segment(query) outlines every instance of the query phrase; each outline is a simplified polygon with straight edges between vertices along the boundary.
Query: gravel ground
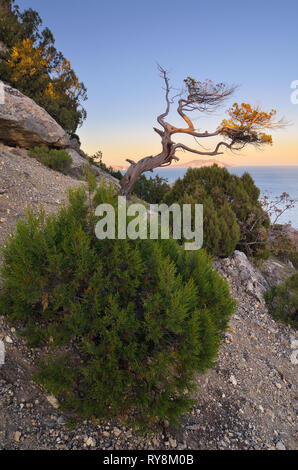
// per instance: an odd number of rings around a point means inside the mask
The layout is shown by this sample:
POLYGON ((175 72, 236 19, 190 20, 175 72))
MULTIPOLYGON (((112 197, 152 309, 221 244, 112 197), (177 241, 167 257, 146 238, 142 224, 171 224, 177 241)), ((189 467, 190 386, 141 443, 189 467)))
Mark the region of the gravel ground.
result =
MULTIPOLYGON (((4 318, 0 316, 0 340, 4 341, 6 352, 6 363, 0 367, 0 449, 148 449, 152 450, 175 449, 297 449, 296 415, 298 411, 296 354, 298 348, 297 333, 289 327, 277 323, 270 317, 264 304, 249 293, 239 281, 235 267, 231 268, 227 259, 217 263, 217 267, 228 279, 233 297, 238 300, 238 308, 230 323, 230 327, 223 340, 216 368, 197 378, 199 389, 196 395, 196 405, 191 413, 184 416, 178 430, 165 429, 156 435, 143 437, 136 431, 123 427, 118 421, 102 422, 83 422, 73 430, 67 426, 67 416, 61 412, 55 399, 44 392, 32 382, 31 376, 35 369, 34 360, 37 351, 28 350, 16 331, 8 326, 4 318)), ((58 206, 66 200, 65 189, 80 183, 76 180, 47 169, 37 162, 27 157, 24 151, 0 147, 0 243, 2 244, 10 230, 23 214, 28 201, 36 210, 42 201, 47 213, 57 210, 58 206)))

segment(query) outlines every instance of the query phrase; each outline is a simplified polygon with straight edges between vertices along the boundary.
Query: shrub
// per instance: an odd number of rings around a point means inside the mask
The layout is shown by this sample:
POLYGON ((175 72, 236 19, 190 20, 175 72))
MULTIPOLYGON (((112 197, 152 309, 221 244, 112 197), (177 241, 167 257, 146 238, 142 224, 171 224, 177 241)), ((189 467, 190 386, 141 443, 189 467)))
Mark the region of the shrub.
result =
POLYGON ((96 184, 90 175, 89 182, 89 197, 84 187, 69 191, 69 205, 60 209, 59 213, 46 218, 42 211, 35 217, 29 209, 26 220, 19 222, 15 234, 8 240, 4 249, 3 286, 0 298, 0 310, 12 324, 20 327, 31 346, 47 347, 48 355, 43 351, 36 380, 58 397, 62 407, 85 418, 119 417, 126 421, 133 422, 144 428, 153 427, 165 419, 174 425, 182 413, 190 410, 195 372, 203 372, 213 366, 222 336, 234 307, 227 284, 212 268, 212 264, 204 251, 184 252, 174 240, 98 240, 94 235, 95 217, 92 209, 102 202, 116 204, 116 194, 112 189, 100 187, 91 198, 91 192, 96 184))
POLYGON ((163 200, 169 204, 176 202, 181 204, 190 199, 192 203, 203 204, 204 208, 204 246, 209 253, 220 256, 228 256, 237 248, 251 256, 268 258, 268 251, 266 246, 270 224, 269 218, 262 208, 258 200, 260 192, 254 183, 250 175, 246 173, 241 177, 231 174, 224 168, 214 165, 210 167, 188 169, 183 179, 178 179, 163 200))
POLYGON ((269 290, 265 293, 265 299, 269 310, 272 315, 275 319, 292 326, 298 329, 298 272, 292 276, 284 283, 280 285, 274 287, 269 290))
POLYGON ((293 264, 296 269, 298 269, 298 253, 294 242, 284 230, 284 225, 276 224, 271 227, 270 238, 270 249, 271 253, 283 261, 290 260, 293 264))
POLYGON ((72 163, 72 159, 70 155, 66 151, 62 149, 51 149, 45 146, 35 147, 27 152, 29 156, 35 158, 40 162, 46 166, 54 170, 62 172, 66 172, 70 168, 72 163))
POLYGON ((137 180, 134 187, 133 192, 136 196, 151 204, 157 204, 161 202, 167 193, 170 189, 167 178, 160 177, 157 175, 154 177, 147 178, 145 175, 141 175, 137 180))
POLYGON ((298 267, 298 252, 297 250, 291 253, 289 258, 293 265, 296 269, 297 271, 298 267))
POLYGON ((102 159, 103 157, 102 151, 98 150, 93 156, 89 157, 89 161, 91 164, 96 166, 105 172, 117 179, 120 180, 122 179, 122 175, 121 171, 114 170, 111 166, 109 167, 104 163, 102 159))

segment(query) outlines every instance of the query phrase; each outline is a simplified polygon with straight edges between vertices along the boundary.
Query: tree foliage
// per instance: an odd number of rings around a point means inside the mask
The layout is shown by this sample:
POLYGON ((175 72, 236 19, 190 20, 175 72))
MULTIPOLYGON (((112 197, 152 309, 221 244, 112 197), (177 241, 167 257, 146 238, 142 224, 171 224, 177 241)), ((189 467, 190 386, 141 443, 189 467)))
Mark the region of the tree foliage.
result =
POLYGON ((109 174, 115 178, 121 181, 122 175, 121 171, 117 170, 114 170, 111 166, 107 166, 103 161, 103 154, 101 150, 98 150, 95 154, 89 157, 90 163, 98 167, 105 172, 109 174))
POLYGON ((210 167, 205 167, 188 170, 183 179, 178 179, 169 193, 165 196, 164 201, 170 205, 174 202, 183 203, 203 204, 204 212, 204 246, 209 253, 220 256, 228 256, 233 253, 236 247, 251 256, 264 257, 268 256, 267 247, 268 231, 271 224, 268 215, 263 211, 262 206, 258 199, 260 192, 250 175, 245 172, 241 178, 232 174, 226 169, 214 165, 210 167))
POLYGON ((253 108, 250 104, 244 103, 239 104, 235 102, 232 107, 228 111, 229 119, 224 119, 219 127, 222 135, 227 137, 234 144, 242 144, 243 146, 248 143, 258 146, 264 144, 273 145, 272 136, 262 132, 265 129, 272 129, 278 125, 273 122, 274 116, 278 113, 273 109, 268 113, 262 111, 257 107, 253 108))
POLYGON ((28 152, 28 156, 31 157, 36 158, 38 161, 52 169, 65 173, 70 169, 72 163, 72 159, 70 155, 63 149, 51 149, 45 146, 35 147, 28 152))
POLYGON ((141 427, 153 427, 165 419, 174 425, 182 413, 190 409, 195 372, 203 372, 213 366, 222 336, 234 307, 226 282, 213 270, 210 260, 202 250, 192 253, 183 251, 174 240, 98 240, 94 233, 95 217, 92 210, 100 203, 111 203, 117 208, 117 195, 112 189, 101 187, 92 194, 96 184, 90 173, 88 195, 83 187, 69 192, 69 205, 46 219, 42 210, 36 217, 29 211, 26 220, 19 221, 16 232, 7 242, 4 250, 3 285, 0 297, 0 312, 8 317, 12 324, 21 328, 30 345, 41 347, 41 358, 36 380, 57 396, 62 407, 85 418, 118 417, 138 423, 141 427))
POLYGON ((38 13, 31 9, 20 12, 19 7, 15 6, 8 12, 0 11, 0 40, 8 47, 8 51, 2 51, 0 59, 0 79, 12 85, 31 98, 38 104, 48 111, 51 116, 71 135, 75 133, 78 126, 82 124, 86 116, 86 112, 80 103, 87 99, 85 84, 80 82, 69 61, 54 46, 55 42, 52 32, 47 28, 41 30, 42 21, 38 13))
POLYGON ((209 132, 195 128, 191 114, 192 112, 209 113, 217 109, 228 98, 233 94, 236 86, 230 86, 222 82, 216 83, 210 80, 201 81, 189 76, 184 80, 184 86, 180 93, 173 93, 167 72, 162 67, 158 67, 165 84, 165 95, 166 107, 164 112, 157 117, 157 121, 160 127, 153 130, 161 137, 162 151, 154 156, 150 155, 136 162, 127 158, 130 166, 121 181, 121 194, 126 195, 131 193, 136 182, 140 175, 147 171, 151 171, 155 168, 169 166, 173 160, 178 160, 177 151, 181 150, 205 156, 213 156, 222 154, 223 150, 239 151, 249 144, 259 147, 272 143, 272 137, 264 132, 267 129, 274 129, 285 126, 283 120, 275 121, 276 111, 272 109, 268 114, 258 107, 254 107, 246 103, 239 104, 235 103, 228 111, 228 119, 224 119, 215 131, 209 132), (217 137, 221 138, 211 151, 191 147, 181 142, 174 142, 172 138, 180 134, 193 137, 198 144, 200 139, 205 139, 217 137), (172 108, 176 104, 178 114, 184 122, 184 127, 179 127, 168 122, 168 117, 172 108))
POLYGON ((265 299, 269 310, 272 315, 275 319, 292 326, 298 329, 298 272, 292 276, 284 283, 280 285, 273 287, 265 293, 265 299))
POLYGON ((156 204, 161 202, 167 193, 170 189, 167 179, 156 175, 153 177, 148 178, 144 175, 141 175, 136 182, 135 186, 133 191, 135 195, 147 202, 151 204, 156 204))

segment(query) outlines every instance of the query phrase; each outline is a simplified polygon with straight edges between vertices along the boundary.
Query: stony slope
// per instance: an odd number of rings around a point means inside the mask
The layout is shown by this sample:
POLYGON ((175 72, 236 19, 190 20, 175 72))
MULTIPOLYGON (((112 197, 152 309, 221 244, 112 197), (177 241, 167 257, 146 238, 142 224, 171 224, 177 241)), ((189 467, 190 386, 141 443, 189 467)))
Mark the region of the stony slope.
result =
MULTIPOLYGON (((33 158, 28 158, 26 150, 20 148, 8 147, 0 143, 0 244, 2 245, 10 230, 15 227, 17 220, 24 215, 25 209, 29 203, 36 212, 42 203, 46 214, 53 212, 62 204, 67 203, 67 188, 77 186, 83 182, 76 178, 51 170, 43 165, 33 158)), ((87 161, 82 158, 72 150, 72 157, 78 157, 74 162, 74 167, 72 170, 75 174, 78 167, 87 161)), ((96 168, 99 178, 103 177, 116 184, 116 179, 96 168)))
MULTIPOLYGON (((14 329, 10 329, 3 317, 0 317, 0 339, 4 341, 6 349, 6 362, 0 369, 0 449, 165 449, 170 448, 187 449, 297 449, 297 436, 295 428, 295 420, 298 409, 296 360, 298 345, 298 338, 290 327, 275 323, 269 315, 259 293, 261 281, 255 290, 256 282, 250 269, 241 266, 233 259, 217 261, 216 267, 229 281, 233 295, 238 301, 238 308, 230 323, 230 328, 223 341, 217 367, 197 379, 199 387, 193 412, 185 416, 179 429, 175 431, 166 429, 154 436, 143 438, 135 431, 122 428, 119 422, 85 423, 72 430, 66 426, 67 417, 56 408, 56 403, 31 381, 31 375, 35 370, 34 359, 39 351, 28 350, 14 329)), ((66 188, 80 184, 78 180, 47 169, 34 160, 28 158, 23 150, 0 147, 0 244, 23 214, 28 201, 36 210, 42 202, 47 213, 57 210, 60 204, 66 201, 66 188)))

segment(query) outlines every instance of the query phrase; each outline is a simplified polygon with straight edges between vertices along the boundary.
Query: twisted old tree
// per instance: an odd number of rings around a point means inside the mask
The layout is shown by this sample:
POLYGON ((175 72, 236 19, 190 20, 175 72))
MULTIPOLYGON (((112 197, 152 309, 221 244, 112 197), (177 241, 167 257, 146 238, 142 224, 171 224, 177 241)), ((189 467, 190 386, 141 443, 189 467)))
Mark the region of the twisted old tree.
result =
POLYGON ((209 113, 223 103, 235 91, 235 86, 229 86, 224 83, 215 84, 209 80, 202 82, 188 76, 184 81, 184 88, 180 94, 170 97, 171 89, 167 72, 162 67, 158 67, 165 85, 165 94, 166 108, 164 112, 156 118, 162 129, 153 127, 154 131, 160 135, 161 139, 162 149, 160 153, 154 156, 147 156, 136 162, 126 159, 131 164, 121 181, 121 194, 126 196, 130 194, 138 177, 143 173, 158 167, 170 166, 173 160, 179 160, 175 154, 179 149, 201 155, 214 156, 222 154, 223 147, 237 152, 249 144, 261 146, 272 143, 272 136, 264 133, 264 129, 271 129, 283 126, 282 120, 274 121, 276 110, 272 110, 268 113, 261 111, 258 107, 254 108, 250 105, 243 102, 240 106, 237 102, 228 110, 228 119, 224 119, 214 132, 198 132, 188 114, 194 111, 209 113), (177 143, 172 140, 174 134, 185 134, 200 139, 218 136, 222 138, 211 152, 192 148, 182 143, 177 143), (188 127, 179 128, 167 122, 166 118, 177 99, 177 111, 188 127))

